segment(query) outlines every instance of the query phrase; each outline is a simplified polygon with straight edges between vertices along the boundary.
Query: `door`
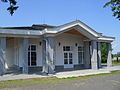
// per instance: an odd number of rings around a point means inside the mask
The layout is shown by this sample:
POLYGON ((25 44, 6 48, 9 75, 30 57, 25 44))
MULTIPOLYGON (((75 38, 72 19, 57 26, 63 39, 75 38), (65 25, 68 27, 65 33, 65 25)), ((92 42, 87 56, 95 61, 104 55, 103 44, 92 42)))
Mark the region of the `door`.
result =
POLYGON ((15 65, 19 66, 19 48, 17 47, 15 47, 15 55, 14 53, 15 59, 15 65))
POLYGON ((64 68, 73 68, 73 55, 71 49, 71 47, 69 46, 64 46, 63 49, 64 47, 63 51, 64 49, 64 68))
POLYGON ((36 63, 37 58, 36 47, 36 45, 32 45, 34 44, 30 45, 29 44, 28 53, 28 66, 32 67, 37 65, 37 61, 36 63))

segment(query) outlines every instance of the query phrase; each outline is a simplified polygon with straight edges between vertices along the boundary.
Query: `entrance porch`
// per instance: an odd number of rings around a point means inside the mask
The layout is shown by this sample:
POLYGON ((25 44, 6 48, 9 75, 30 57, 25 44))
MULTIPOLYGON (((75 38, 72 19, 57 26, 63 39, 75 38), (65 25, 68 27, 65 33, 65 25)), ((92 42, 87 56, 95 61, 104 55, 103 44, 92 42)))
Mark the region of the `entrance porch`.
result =
POLYGON ((110 68, 106 67, 102 68, 99 70, 85 69, 87 70, 79 70, 69 71, 65 72, 67 71, 63 72, 65 71, 59 72, 57 72, 53 75, 49 74, 51 75, 47 74, 49 75, 44 75, 39 73, 29 74, 24 74, 20 73, 16 74, 17 73, 13 74, 15 73, 8 74, 1 76, 0 77, 0 81, 14 80, 21 79, 28 79, 33 78, 31 79, 36 78, 43 78, 48 77, 46 78, 50 77, 65 78, 71 77, 75 77, 89 75, 97 74, 106 73, 110 73, 112 71, 116 70, 120 70, 120 66, 111 66, 113 67, 108 67, 110 68))
POLYGON ((10 37, 6 36, 0 38, 0 75, 2 75, 8 71, 17 69, 16 70, 20 71, 25 74, 32 73, 32 71, 37 72, 47 73, 52 73, 52 74, 58 71, 72 70, 91 69, 96 70, 100 68, 101 66, 101 55, 100 46, 101 42, 106 42, 108 47, 108 54, 107 65, 108 67, 112 66, 111 47, 111 41, 105 41, 99 40, 94 37, 90 34, 86 32, 80 32, 81 28, 77 28, 79 27, 77 26, 65 30, 54 35, 50 34, 42 36, 33 36, 35 37, 29 36, 30 37, 26 36, 16 37, 14 35, 10 37))
POLYGON ((0 68, 1 72, 0 73, 1 75, 7 73, 24 73, 26 74, 36 72, 42 71, 42 47, 40 43, 41 43, 41 39, 37 38, 30 38, 14 37, 3 37, 1 38, 0 39, 0 58, 1 56, 0 63, 0 68))

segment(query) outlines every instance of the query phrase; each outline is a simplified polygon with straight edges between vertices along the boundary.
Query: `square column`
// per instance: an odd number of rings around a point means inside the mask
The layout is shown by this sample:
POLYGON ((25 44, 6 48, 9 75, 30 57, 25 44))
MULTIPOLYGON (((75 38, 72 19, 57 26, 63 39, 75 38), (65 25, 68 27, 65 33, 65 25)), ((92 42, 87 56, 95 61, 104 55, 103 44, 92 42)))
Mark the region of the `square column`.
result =
POLYGON ((91 57, 91 68, 96 70, 97 68, 98 70, 97 59, 97 44, 96 40, 92 40, 94 41, 91 41, 92 50, 91 57))
POLYGON ((46 44, 46 62, 47 66, 46 64, 46 69, 44 69, 48 72, 46 73, 54 73, 55 66, 54 63, 54 38, 52 37, 47 37, 45 38, 46 44))
POLYGON ((48 73, 48 64, 46 62, 46 40, 42 40, 42 73, 48 73))
POLYGON ((111 43, 107 43, 108 56, 107 61, 107 67, 111 67, 112 65, 112 52, 111 43))
POLYGON ((84 44, 84 61, 85 67, 86 69, 90 68, 90 48, 89 41, 85 41, 84 44))
POLYGON ((98 42, 98 64, 99 66, 97 67, 101 68, 101 44, 102 43, 98 42))
POLYGON ((22 46, 23 50, 23 72, 24 74, 28 74, 28 52, 29 42, 28 38, 23 38, 22 46))
POLYGON ((54 38, 52 37, 47 37, 46 47, 47 45, 46 50, 46 59, 48 66, 48 73, 54 73, 55 66, 54 65, 54 38))
POLYGON ((5 67, 6 55, 6 38, 0 38, 0 75, 3 75, 5 72, 5 67))

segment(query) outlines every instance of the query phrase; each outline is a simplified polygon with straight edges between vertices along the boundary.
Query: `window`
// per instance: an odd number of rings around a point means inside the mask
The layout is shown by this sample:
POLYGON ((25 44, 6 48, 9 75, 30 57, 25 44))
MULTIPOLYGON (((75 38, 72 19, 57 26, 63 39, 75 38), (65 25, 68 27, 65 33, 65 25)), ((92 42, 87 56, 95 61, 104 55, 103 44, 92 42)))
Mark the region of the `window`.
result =
POLYGON ((36 59, 37 61, 36 55, 37 57, 36 52, 36 45, 29 45, 28 52, 28 66, 36 66, 36 59))
POLYGON ((72 55, 72 53, 69 53, 69 64, 73 64, 72 55))
POLYGON ((63 51, 72 51, 72 47, 70 46, 63 46, 63 51))
POLYGON ((84 54, 83 47, 79 46, 78 49, 78 62, 79 64, 83 64, 84 54))
POLYGON ((63 46, 64 56, 64 64, 73 64, 73 58, 71 46, 63 46))
POLYGON ((64 53, 64 64, 68 64, 68 53, 64 53))

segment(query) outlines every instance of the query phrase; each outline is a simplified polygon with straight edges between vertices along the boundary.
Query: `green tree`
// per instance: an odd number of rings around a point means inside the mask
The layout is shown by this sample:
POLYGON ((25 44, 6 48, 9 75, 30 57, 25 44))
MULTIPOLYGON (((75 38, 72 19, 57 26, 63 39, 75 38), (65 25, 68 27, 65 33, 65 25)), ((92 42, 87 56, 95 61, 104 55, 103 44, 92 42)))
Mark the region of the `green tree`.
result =
POLYGON ((105 43, 101 43, 101 53, 102 63, 106 63, 107 61, 107 44, 105 43))
POLYGON ((18 9, 18 6, 15 5, 17 4, 16 0, 1 0, 2 2, 9 3, 11 5, 6 9, 9 11, 12 16, 14 12, 14 11, 18 9))
POLYGON ((113 13, 113 16, 117 18, 119 21, 120 19, 120 0, 112 0, 108 2, 104 5, 104 7, 109 6, 110 6, 113 13))
POLYGON ((117 56, 120 57, 120 52, 117 52, 117 56))

